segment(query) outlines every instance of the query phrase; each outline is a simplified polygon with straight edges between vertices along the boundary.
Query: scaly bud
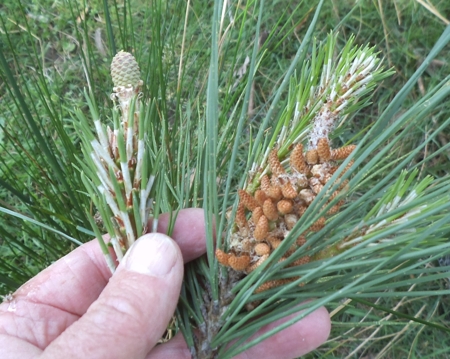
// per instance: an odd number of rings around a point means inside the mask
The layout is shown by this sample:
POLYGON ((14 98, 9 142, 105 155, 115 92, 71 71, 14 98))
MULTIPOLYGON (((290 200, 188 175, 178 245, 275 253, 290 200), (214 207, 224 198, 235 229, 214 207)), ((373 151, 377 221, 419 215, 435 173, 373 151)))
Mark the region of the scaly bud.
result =
POLYGON ((326 220, 325 217, 320 217, 310 228, 311 231, 316 232, 323 228, 325 225, 326 220))
POLYGON ((121 51, 114 56, 111 65, 111 76, 115 87, 122 86, 126 87, 130 86, 137 87, 140 82, 140 70, 137 62, 133 55, 127 52, 121 51))
POLYGON ((356 145, 348 145, 350 146, 345 146, 331 151, 331 159, 334 160, 342 160, 347 158, 356 147, 356 145))
POLYGON ((311 259, 309 256, 305 256, 298 259, 291 264, 291 266, 300 266, 309 263, 311 259))
POLYGON ((228 263, 230 267, 237 271, 243 271, 249 266, 250 262, 250 258, 248 255, 236 256, 232 254, 230 254, 228 259, 228 263))
POLYGON ((263 190, 259 189, 257 191, 256 189, 254 196, 257 202, 262 206, 267 198, 267 196, 265 192, 263 190))
POLYGON ((259 241, 261 241, 265 239, 269 231, 269 224, 268 220, 266 216, 262 215, 259 219, 254 231, 254 238, 259 241))
POLYGON ((270 243, 273 250, 275 250, 280 245, 282 241, 279 238, 271 236, 268 239, 269 243, 270 243))
POLYGON ((294 188, 290 182, 287 182, 282 188, 282 194, 284 198, 289 199, 293 199, 297 197, 297 192, 294 188))
POLYGON ((263 206, 263 210, 264 214, 270 221, 274 221, 278 219, 278 212, 276 207, 274 203, 269 199, 268 199, 264 202, 263 206))
POLYGON ((274 200, 274 201, 278 201, 281 197, 282 196, 281 189, 279 186, 273 186, 271 185, 269 177, 265 174, 261 179, 261 188, 267 196, 274 200))
POLYGON ((277 208, 279 212, 283 214, 287 214, 292 212, 293 206, 292 201, 284 199, 282 200, 280 200, 277 204, 277 208))
POLYGON ((276 149, 275 149, 270 152, 268 162, 269 160, 269 165, 273 175, 278 176, 285 173, 285 171, 278 158, 277 151, 276 149))
POLYGON ((252 212, 252 219, 255 224, 257 224, 261 216, 264 215, 262 207, 256 207, 252 212))
POLYGON ((317 164, 318 162, 319 157, 317 151, 318 150, 313 149, 308 151, 307 151, 305 155, 306 162, 311 165, 317 164))
POLYGON ((328 142, 329 141, 325 138, 321 138, 319 140, 318 139, 317 150, 320 162, 327 162, 330 160, 331 156, 330 148, 328 142))
POLYGON ((240 190, 239 189, 238 194, 241 200, 241 202, 248 210, 252 211, 257 207, 259 206, 257 201, 247 192, 244 190, 240 190))
POLYGON ((258 243, 254 248, 256 254, 260 256, 265 255, 271 254, 270 253, 270 247, 268 244, 264 243, 258 243))
POLYGON ((253 271, 261 265, 269 256, 268 254, 264 254, 266 255, 262 255, 262 257, 260 259, 250 266, 247 267, 246 272, 249 273, 253 271))
POLYGON ((290 165, 296 170, 301 173, 305 175, 309 173, 309 167, 306 162, 303 153, 303 145, 301 144, 297 144, 294 148, 290 156, 290 165))
POLYGON ((241 228, 246 226, 247 222, 245 212, 245 206, 241 203, 239 203, 236 213, 235 221, 238 227, 241 228))
POLYGON ((229 265, 228 261, 229 257, 229 255, 220 249, 216 249, 215 254, 218 261, 218 262, 224 266, 228 266, 229 265))

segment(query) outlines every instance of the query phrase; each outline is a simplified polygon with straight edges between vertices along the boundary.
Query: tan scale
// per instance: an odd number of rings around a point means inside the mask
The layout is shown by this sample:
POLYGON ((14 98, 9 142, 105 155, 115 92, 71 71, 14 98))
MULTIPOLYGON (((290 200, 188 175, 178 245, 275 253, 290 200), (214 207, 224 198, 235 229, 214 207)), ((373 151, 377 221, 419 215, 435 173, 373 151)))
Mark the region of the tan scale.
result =
POLYGON ((298 247, 295 242, 294 244, 292 244, 286 252, 285 254, 287 257, 291 256, 297 249, 298 247))
POLYGON ((260 186, 262 191, 263 191, 267 196, 270 190, 271 185, 270 180, 268 176, 269 175, 264 175, 261 177, 261 181, 260 186))
POLYGON ((307 209, 307 206, 301 205, 303 206, 299 206, 297 210, 297 213, 299 216, 300 217, 304 214, 307 209))
POLYGON ((298 221, 299 217, 294 214, 288 214, 284 217, 285 220, 285 224, 287 229, 290 230, 293 228, 298 221))
POLYGON ((278 186, 272 186, 269 177, 265 174, 261 179, 261 188, 267 196, 275 201, 277 201, 282 197, 281 188, 278 186))
POLYGON ((327 215, 331 215, 329 216, 336 214, 339 210, 342 205, 341 203, 340 205, 338 201, 338 204, 334 205, 327 211, 327 215))
POLYGON ((277 201, 281 199, 282 197, 282 191, 280 186, 272 186, 269 191, 268 196, 275 201, 277 201))
POLYGON ((249 238, 245 238, 241 243, 242 251, 245 252, 250 253, 252 250, 254 245, 249 238))
POLYGON ((317 194, 322 190, 324 186, 323 185, 319 179, 315 177, 311 177, 309 180, 310 187, 313 191, 316 195, 317 194))

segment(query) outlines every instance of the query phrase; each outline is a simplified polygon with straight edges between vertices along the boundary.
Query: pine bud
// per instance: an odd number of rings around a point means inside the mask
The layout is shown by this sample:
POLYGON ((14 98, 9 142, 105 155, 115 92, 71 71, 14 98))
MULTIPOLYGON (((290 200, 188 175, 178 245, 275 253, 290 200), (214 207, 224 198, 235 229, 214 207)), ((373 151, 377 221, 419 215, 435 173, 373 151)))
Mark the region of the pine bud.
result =
POLYGON ((276 207, 274 203, 269 199, 267 199, 264 203, 262 209, 263 207, 263 212, 266 217, 271 221, 274 221, 278 219, 278 212, 276 207))
POLYGON ((228 265, 232 268, 237 271, 243 271, 249 266, 250 262, 250 258, 248 255, 236 256, 232 254, 230 254, 228 260, 228 265))
POLYGON ((239 190, 238 193, 241 201, 239 202, 242 203, 248 210, 252 211, 259 206, 258 202, 247 192, 244 190, 239 190))
POLYGON ((226 253, 220 249, 216 249, 215 253, 219 263, 225 266, 228 266, 229 264, 228 262, 229 258, 229 254, 226 253))
POLYGON ((270 254, 270 248, 268 244, 264 243, 257 243, 254 248, 256 255, 263 256, 261 255, 266 255, 270 254))
POLYGON ((138 87, 140 80, 140 70, 137 62, 133 55, 127 52, 121 51, 116 54, 112 61, 111 66, 111 76, 115 87, 122 86, 126 87, 129 86, 138 87))
POLYGON ((247 223, 245 211, 245 206, 241 203, 239 203, 236 214, 235 221, 239 228, 245 227, 247 223))
POLYGON ((320 138, 318 141, 317 150, 319 158, 322 163, 325 162, 329 161, 331 157, 331 153, 329 145, 327 138, 320 138))
POLYGON ((269 231, 269 222, 266 216, 262 215, 259 219, 254 231, 254 238, 259 241, 261 241, 265 239, 269 231))
POLYGON ((269 256, 269 254, 264 254, 266 255, 262 255, 255 263, 251 265, 246 268, 246 272, 249 273, 257 269, 269 256))
POLYGON ((262 207, 258 207, 254 209, 252 213, 252 219, 255 225, 257 224, 261 216, 265 214, 264 213, 262 207))
POLYGON ((282 214, 286 214, 290 213, 293 209, 293 205, 291 201, 289 200, 283 199, 277 203, 277 207, 278 211, 282 214))
POLYGON ((278 157, 277 150, 275 149, 270 152, 269 157, 268 159, 270 168, 272 172, 275 176, 278 176, 285 173, 283 166, 282 166, 278 157))
POLYGON ((297 144, 294 148, 290 156, 290 163, 293 168, 301 173, 306 174, 310 173, 309 172, 309 168, 305 160, 303 153, 303 145, 301 144, 297 144))

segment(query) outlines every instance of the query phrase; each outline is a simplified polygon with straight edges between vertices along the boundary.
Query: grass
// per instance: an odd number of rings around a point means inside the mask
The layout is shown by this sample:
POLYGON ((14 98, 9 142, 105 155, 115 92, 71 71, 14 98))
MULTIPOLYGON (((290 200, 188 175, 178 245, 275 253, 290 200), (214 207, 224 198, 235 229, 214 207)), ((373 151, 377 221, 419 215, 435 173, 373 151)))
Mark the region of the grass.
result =
MULTIPOLYGON (((260 18, 261 32, 256 35, 257 6, 238 3, 236 13, 224 13, 242 27, 231 36, 216 39, 223 50, 219 59, 217 78, 207 77, 211 55, 211 18, 214 7, 202 2, 190 3, 189 18, 185 18, 186 1, 176 1, 165 3, 155 1, 146 6, 138 1, 112 4, 106 13, 102 2, 85 5, 73 2, 46 1, 8 2, 0 6, 1 50, 13 81, 2 66, 0 90, 1 157, 0 164, 0 204, 81 241, 86 241, 93 237, 87 217, 76 206, 91 208, 79 175, 73 166, 80 148, 72 117, 74 107, 88 113, 82 92, 86 86, 93 90, 102 116, 109 116, 111 84, 108 73, 110 60, 117 49, 134 50, 147 85, 144 95, 156 97, 164 133, 175 129, 187 135, 194 126, 198 126, 191 144, 198 147, 196 154, 201 155, 200 140, 205 136, 211 140, 208 154, 219 150, 219 156, 211 156, 209 166, 218 172, 210 174, 209 182, 226 171, 231 152, 227 136, 221 136, 211 124, 203 128, 202 119, 212 119, 221 126, 238 117, 240 94, 247 81, 246 74, 241 78, 234 73, 244 65, 246 56, 252 58, 253 44, 258 39, 261 54, 252 87, 247 94, 249 103, 242 111, 251 119, 242 132, 243 141, 237 151, 235 173, 242 173, 248 156, 246 145, 257 132, 269 110, 268 106, 299 47, 314 13, 309 4, 283 1, 270 2, 260 18), (221 91, 206 103, 205 93, 216 81, 221 91), (111 18, 112 29, 108 28, 107 15, 111 18)), ((406 0, 388 2, 364 0, 353 2, 325 1, 314 35, 323 40, 331 29, 339 31, 338 46, 342 47, 353 34, 357 43, 375 45, 386 66, 396 71, 376 89, 371 105, 362 110, 335 133, 336 141, 344 143, 368 130, 425 59, 445 28, 445 14, 450 14, 450 4, 446 1, 431 2, 406 0)), ((449 343, 441 327, 447 325, 450 305, 447 293, 428 298, 427 293, 443 292, 449 285, 447 278, 429 282, 405 283, 400 296, 383 296, 373 299, 355 297, 329 303, 329 309, 334 309, 332 335, 327 343, 308 357, 382 357, 387 358, 420 357, 441 358, 450 357, 449 343), (411 297, 403 293, 420 290, 424 295, 411 297), (411 319, 427 320, 426 324, 411 319)), ((6 294, 73 248, 74 244, 34 223, 1 213, 0 240, 0 292, 6 294)), ((406 164, 411 168, 417 165, 421 180, 428 174, 440 179, 448 175, 448 130, 432 135, 450 116, 447 97, 403 136, 400 142, 393 144, 390 156, 394 162, 426 141, 427 145, 406 164)), ((397 118, 417 103, 450 73, 448 44, 420 77, 403 103, 397 118)), ((184 194, 184 206, 196 205, 203 195, 216 195, 203 191, 200 183, 184 194)), ((180 201, 169 193, 160 211, 167 211, 180 201)), ((369 189, 387 174, 382 171, 365 183, 369 189)), ((179 177, 178 169, 167 165, 169 183, 179 177)), ((198 155, 185 159, 193 169, 202 160, 198 155)), ((239 175, 228 182, 233 193, 238 184, 239 175)), ((180 151, 168 140, 165 145, 174 155, 180 151)), ((284 104, 283 99, 274 110, 275 116, 284 104)), ((205 181, 194 176, 194 183, 205 181)))

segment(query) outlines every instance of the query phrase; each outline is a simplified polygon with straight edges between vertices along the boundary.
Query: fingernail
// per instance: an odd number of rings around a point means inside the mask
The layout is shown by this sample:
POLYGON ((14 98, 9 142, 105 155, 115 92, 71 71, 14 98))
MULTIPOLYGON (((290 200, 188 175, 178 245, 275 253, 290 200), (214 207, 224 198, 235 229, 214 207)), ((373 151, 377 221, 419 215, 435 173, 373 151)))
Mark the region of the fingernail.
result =
POLYGON ((175 244, 170 238, 165 235, 157 233, 153 233, 145 235, 139 239, 135 243, 128 252, 124 259, 126 269, 132 271, 156 277, 162 277, 167 275, 175 265, 178 255, 178 250, 175 244))

